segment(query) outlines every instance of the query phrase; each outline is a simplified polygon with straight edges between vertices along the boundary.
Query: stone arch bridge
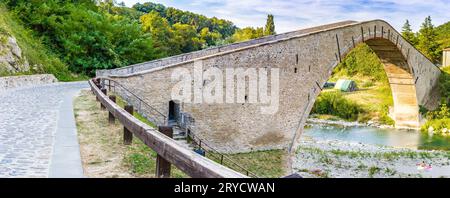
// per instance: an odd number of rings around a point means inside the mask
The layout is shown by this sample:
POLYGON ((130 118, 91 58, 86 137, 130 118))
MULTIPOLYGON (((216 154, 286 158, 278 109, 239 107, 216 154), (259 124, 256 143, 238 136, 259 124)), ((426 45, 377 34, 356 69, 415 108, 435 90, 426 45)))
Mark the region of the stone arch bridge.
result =
POLYGON ((177 82, 170 77, 177 68, 185 68, 192 72, 196 61, 201 61, 204 69, 214 67, 224 70, 228 68, 279 68, 279 102, 278 111, 274 114, 261 114, 260 107, 264 104, 250 103, 229 103, 217 104, 195 103, 179 103, 176 110, 183 115, 178 121, 188 124, 187 128, 222 152, 242 152, 254 150, 282 148, 296 148, 300 135, 317 96, 330 76, 334 67, 358 44, 363 42, 369 45, 382 61, 389 80, 394 101, 393 115, 397 128, 419 128, 421 121, 419 105, 432 109, 438 105, 437 81, 441 70, 410 44, 387 22, 380 20, 362 22, 346 21, 261 38, 240 43, 217 47, 116 69, 97 71, 97 77, 109 77, 125 86, 160 112, 170 115, 171 90, 177 82))

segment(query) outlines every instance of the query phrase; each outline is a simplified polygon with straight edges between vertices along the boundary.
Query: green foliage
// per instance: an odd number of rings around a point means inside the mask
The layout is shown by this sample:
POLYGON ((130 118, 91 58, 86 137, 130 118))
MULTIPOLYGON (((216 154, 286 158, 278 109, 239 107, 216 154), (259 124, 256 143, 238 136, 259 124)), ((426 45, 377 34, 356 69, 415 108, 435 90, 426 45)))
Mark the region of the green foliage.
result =
POLYGON ((181 53, 185 53, 193 51, 200 50, 205 43, 205 41, 197 37, 197 33, 194 27, 186 24, 177 23, 172 26, 174 33, 174 37, 171 41, 177 46, 176 48, 180 50, 181 53))
MULTIPOLYGON (((158 12, 162 17, 167 19, 171 26, 172 25, 178 23, 190 25, 196 27, 196 31, 199 32, 204 28, 208 28, 212 32, 219 33, 224 38, 231 36, 237 28, 232 22, 214 17, 213 18, 209 18, 205 16, 186 11, 183 11, 175 8, 169 7, 165 7, 165 5, 149 2, 143 4, 137 3, 132 7, 136 10, 145 13, 149 13, 153 11, 158 12)), ((211 42, 207 44, 212 44, 211 42)))
POLYGON ((440 50, 447 48, 450 48, 450 22, 445 23, 437 27, 436 28, 437 38, 437 42, 438 42, 440 46, 440 50))
POLYGON ((431 111, 426 114, 428 119, 441 119, 450 118, 450 110, 447 106, 446 104, 442 104, 439 109, 435 111, 431 111))
MULTIPOLYGON (((210 18, 190 12, 184 11, 154 3, 135 4, 132 9, 120 4, 116 4, 114 0, 49 0, 45 1, 39 0, 3 0, 9 9, 14 12, 24 25, 32 30, 31 34, 42 39, 42 43, 46 45, 64 64, 68 65, 70 70, 74 72, 92 76, 97 69, 110 69, 193 51, 198 50, 219 44, 225 44, 264 36, 263 28, 252 29, 252 28, 242 30, 239 34, 233 36, 237 28, 232 22, 216 18, 210 18)), ((269 17, 267 31, 273 34, 274 30, 273 17, 269 17)), ((56 73, 60 71, 49 68, 52 72, 56 73)))
POLYGON ((264 31, 264 35, 272 35, 276 34, 275 29, 274 18, 272 14, 269 14, 267 18, 267 20, 264 31))
POLYGON ((449 130, 450 128, 450 110, 448 106, 447 108, 447 104, 442 104, 439 109, 438 109, 434 111, 430 111, 426 114, 427 122, 421 127, 422 131, 426 131, 430 128, 431 128, 438 133, 444 132, 443 129, 445 130, 449 130))
POLYGON ((384 70, 383 66, 378 57, 373 51, 370 47, 365 44, 359 44, 356 48, 351 51, 342 62, 335 68, 334 73, 340 73, 340 75, 344 75, 350 77, 357 75, 357 74, 369 77, 377 81, 387 82, 387 76, 384 70))
POLYGON ((389 116, 389 106, 386 104, 382 104, 380 109, 379 110, 380 113, 379 120, 380 123, 393 126, 394 124, 395 126, 395 121, 390 117, 389 116))
POLYGON ((441 74, 439 80, 439 86, 440 92, 442 99, 441 103, 443 103, 450 104, 450 66, 446 66, 448 67, 443 67, 441 70, 441 74))
POLYGON ((438 132, 442 132, 442 129, 450 130, 450 109, 448 106, 450 103, 450 67, 443 67, 439 81, 439 86, 442 98, 441 102, 441 106, 436 110, 432 111, 428 111, 426 114, 427 121, 422 127, 422 131, 427 131, 431 127, 438 132))
POLYGON ((344 98, 339 91, 330 91, 328 92, 324 92, 320 94, 316 101, 312 110, 312 113, 317 114, 325 114, 334 115, 347 120, 353 120, 351 121, 357 120, 359 114, 363 112, 363 109, 357 104, 344 98))
MULTIPOLYGON (((83 76, 75 76, 68 70, 68 66, 59 59, 54 53, 50 51, 48 47, 44 45, 42 41, 35 36, 34 36, 32 31, 24 27, 24 26, 20 21, 15 14, 10 12, 5 8, 3 4, 0 4, 0 30, 1 34, 14 36, 16 38, 19 45, 22 50, 23 55, 28 61, 31 67, 31 71, 27 73, 19 73, 24 74, 47 73, 54 74, 57 79, 61 81, 69 81, 82 79, 86 78, 83 76)), ((5 73, 1 75, 11 75, 10 73, 5 73)))
POLYGON ((381 170, 379 167, 373 166, 369 168, 368 171, 369 177, 373 177, 376 173, 380 172, 381 170))
POLYGON ((15 7, 11 7, 20 17, 24 23, 34 29, 37 34, 42 37, 45 43, 53 49, 65 63, 69 64, 71 70, 78 73, 84 73, 89 75, 93 75, 96 69, 109 69, 153 59, 154 57, 152 45, 152 40, 141 31, 141 27, 138 23, 127 18, 103 12, 91 1, 71 1, 49 0, 44 2, 38 1, 27 1, 19 0, 15 7))
POLYGON ((414 45, 417 45, 418 43, 418 39, 414 32, 412 31, 411 26, 408 20, 406 20, 406 21, 403 27, 402 26, 402 31, 401 33, 404 38, 409 42, 414 45))
POLYGON ((153 11, 140 17, 140 22, 141 20, 143 30, 150 33, 152 38, 155 40, 154 47, 159 57, 178 54, 180 52, 174 52, 174 47, 171 43, 171 38, 173 38, 173 31, 171 27, 166 19, 160 16, 158 12, 153 11))
POLYGON ((427 57, 435 63, 439 63, 441 61, 442 51, 444 49, 450 47, 450 21, 435 28, 432 23, 431 17, 427 16, 421 26, 420 30, 416 34, 412 33, 408 20, 403 29, 402 35, 409 41, 427 57))
POLYGON ((437 33, 432 23, 431 18, 429 15, 422 24, 418 34, 418 41, 417 48, 423 53, 431 60, 434 62, 439 62, 440 58, 439 44, 437 42, 437 33))
POLYGON ((258 38, 264 36, 264 32, 263 28, 256 28, 256 29, 252 27, 245 27, 247 28, 240 29, 235 32, 230 39, 231 44, 232 43, 236 42, 240 42, 258 38))

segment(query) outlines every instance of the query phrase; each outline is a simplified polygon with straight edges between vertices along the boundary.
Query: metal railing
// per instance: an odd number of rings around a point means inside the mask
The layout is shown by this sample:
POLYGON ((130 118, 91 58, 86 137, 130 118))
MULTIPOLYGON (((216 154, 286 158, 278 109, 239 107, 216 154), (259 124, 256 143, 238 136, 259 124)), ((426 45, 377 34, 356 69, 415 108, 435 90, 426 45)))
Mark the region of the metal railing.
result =
MULTIPOLYGON (((168 125, 168 120, 166 116, 157 110, 157 109, 150 105, 134 93, 118 82, 110 78, 100 78, 102 86, 107 88, 111 91, 117 94, 117 89, 119 88, 123 90, 130 95, 134 97, 138 104, 133 104, 137 107, 136 109, 141 115, 150 121, 159 126, 168 125), (150 112, 154 112, 153 115, 157 115, 152 117, 146 112, 142 105, 149 108, 150 112), (154 118, 155 117, 163 118, 162 119, 154 118)), ((205 152, 205 158, 208 151, 209 156, 215 159, 222 165, 229 167, 233 169, 237 169, 249 177, 253 177, 258 178, 258 175, 250 171, 238 163, 234 161, 228 156, 219 152, 215 149, 207 144, 206 142, 191 132, 187 133, 187 134, 194 144, 196 146, 205 152)), ((126 102, 132 103, 132 101, 128 101, 126 102)))
POLYGON ((123 90, 125 95, 130 96, 134 98, 134 100, 129 98, 130 97, 124 97, 124 95, 121 96, 123 99, 132 104, 136 107, 136 111, 142 115, 142 116, 150 121, 155 124, 159 126, 167 125, 168 121, 166 116, 155 108, 149 104, 140 97, 118 82, 112 79, 108 78, 101 78, 105 87, 108 87, 109 91, 111 91, 115 93, 120 95, 117 91, 123 90))
POLYGON ((192 133, 193 132, 188 132, 187 135, 191 140, 197 148, 199 148, 204 152, 204 156, 207 157, 212 157, 219 163, 230 168, 245 174, 246 175, 250 177, 256 178, 260 177, 247 169, 233 160, 227 155, 219 152, 212 147, 208 145, 205 141, 201 139, 197 136, 192 133), (207 156, 207 151, 209 155, 210 156, 207 156))
POLYGON ((89 84, 93 93, 100 103, 103 110, 107 110, 109 113, 108 119, 111 124, 117 120, 124 126, 123 135, 124 145, 130 145, 134 136, 138 138, 146 145, 157 153, 157 159, 162 160, 156 164, 156 177, 170 177, 170 164, 172 164, 191 177, 220 178, 247 178, 245 175, 215 162, 202 156, 195 154, 195 152, 187 149, 178 144, 175 140, 171 138, 173 131, 172 127, 168 126, 161 126, 156 130, 133 116, 133 105, 126 105, 124 109, 116 103, 116 98, 111 95, 108 98, 107 89, 96 80, 89 80, 89 84))

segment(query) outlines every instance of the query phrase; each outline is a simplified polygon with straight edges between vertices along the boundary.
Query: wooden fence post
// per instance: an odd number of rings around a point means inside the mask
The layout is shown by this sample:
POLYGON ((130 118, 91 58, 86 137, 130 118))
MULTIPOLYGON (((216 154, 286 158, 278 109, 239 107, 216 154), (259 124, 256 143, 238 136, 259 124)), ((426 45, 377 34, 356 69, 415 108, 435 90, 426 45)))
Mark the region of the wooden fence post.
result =
MULTIPOLYGON (((129 131, 124 125, 124 133, 123 137, 124 139, 124 143, 125 145, 129 145, 133 142, 132 141, 133 136, 131 131, 129 131)), ((132 105, 126 105, 124 109, 129 113, 132 115, 133 115, 134 109, 132 105)))
MULTIPOLYGON (((169 178, 171 173, 171 165, 169 162, 159 155, 157 155, 156 166, 156 177, 161 178, 169 178)), ((169 126, 159 126, 158 129, 160 132, 167 136, 171 138, 173 138, 173 128, 169 126)))
MULTIPOLYGON (((114 115, 110 112, 109 113, 108 120, 110 124, 114 124, 115 123, 115 119, 114 115)), ((115 95, 111 95, 110 94, 109 99, 115 103, 116 103, 116 97, 115 95)))
MULTIPOLYGON (((107 96, 107 92, 106 88, 101 88, 101 92, 107 96)), ((101 103, 100 102, 101 109, 104 110, 105 108, 105 106, 101 103)))

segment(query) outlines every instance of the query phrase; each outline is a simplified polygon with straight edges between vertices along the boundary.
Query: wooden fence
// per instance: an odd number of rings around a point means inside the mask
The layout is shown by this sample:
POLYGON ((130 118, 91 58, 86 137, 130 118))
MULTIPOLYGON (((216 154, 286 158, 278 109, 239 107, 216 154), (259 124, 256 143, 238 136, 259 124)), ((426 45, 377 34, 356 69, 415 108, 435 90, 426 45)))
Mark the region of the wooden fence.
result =
POLYGON ((158 154, 157 160, 156 177, 170 177, 170 165, 172 164, 191 177, 200 178, 246 178, 247 176, 221 165, 190 150, 183 147, 170 137, 172 133, 172 128, 167 126, 159 126, 159 131, 149 126, 136 118, 132 115, 133 109, 129 104, 125 109, 123 109, 113 101, 114 97, 108 97, 106 88, 101 87, 99 79, 88 80, 92 91, 96 96, 102 107, 109 111, 109 121, 113 123, 116 118, 124 127, 124 144, 130 144, 133 136, 139 138, 142 142, 153 150, 158 154))

